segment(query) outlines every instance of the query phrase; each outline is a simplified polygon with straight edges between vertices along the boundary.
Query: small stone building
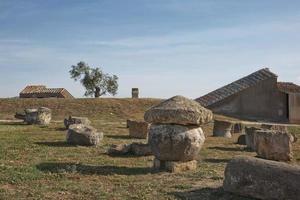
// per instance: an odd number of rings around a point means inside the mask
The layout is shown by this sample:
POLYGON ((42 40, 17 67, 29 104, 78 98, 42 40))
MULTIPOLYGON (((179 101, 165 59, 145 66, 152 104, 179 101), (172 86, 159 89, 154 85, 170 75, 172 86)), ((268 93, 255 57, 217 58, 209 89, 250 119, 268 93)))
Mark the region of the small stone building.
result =
POLYGON ((22 90, 19 95, 20 98, 74 98, 66 89, 62 88, 46 88, 46 86, 42 85, 28 85, 30 86, 26 86, 25 89, 22 90))
POLYGON ((264 68, 234 82, 227 85, 196 99, 201 105, 210 109, 216 113, 241 118, 255 120, 260 120, 280 122, 300 123, 300 86, 292 83, 282 82, 277 82, 277 75, 271 72, 268 68, 264 68))

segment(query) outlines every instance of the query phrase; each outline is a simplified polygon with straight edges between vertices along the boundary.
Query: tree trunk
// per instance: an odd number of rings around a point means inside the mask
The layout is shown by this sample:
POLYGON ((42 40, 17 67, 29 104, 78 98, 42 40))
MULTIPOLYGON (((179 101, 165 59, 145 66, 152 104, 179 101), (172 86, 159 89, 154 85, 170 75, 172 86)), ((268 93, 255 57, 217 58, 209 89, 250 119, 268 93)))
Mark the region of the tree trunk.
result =
POLYGON ((95 89, 95 98, 101 97, 100 96, 100 89, 101 88, 97 87, 95 89))

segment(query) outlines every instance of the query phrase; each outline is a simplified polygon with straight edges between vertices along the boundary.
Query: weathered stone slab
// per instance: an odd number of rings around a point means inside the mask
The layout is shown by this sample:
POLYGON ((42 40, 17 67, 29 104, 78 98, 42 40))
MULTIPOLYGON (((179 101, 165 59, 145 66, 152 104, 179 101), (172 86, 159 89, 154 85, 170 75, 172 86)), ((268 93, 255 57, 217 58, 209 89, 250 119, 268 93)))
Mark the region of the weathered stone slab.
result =
POLYGON ((128 123, 129 131, 129 136, 134 138, 143 139, 147 139, 150 125, 146 122, 142 121, 135 121, 131 120, 126 123, 128 123))
POLYGON ((46 125, 50 124, 52 116, 51 110, 49 108, 43 107, 41 107, 37 109, 25 109, 25 120, 24 120, 26 123, 32 125, 30 124, 46 125))
POLYGON ((255 136, 255 134, 257 130, 261 130, 261 129, 254 127, 247 127, 245 128, 246 134, 246 142, 247 148, 253 151, 257 150, 256 149, 255 136))
POLYGON ((151 108, 145 113, 144 118, 146 122, 151 123, 168 124, 191 125, 199 125, 207 123, 212 121, 213 115, 211 111, 203 107, 197 102, 189 99, 182 96, 175 96, 163 102, 158 105, 151 108))
POLYGON ((281 200, 285 199, 294 200, 298 200, 300 196, 300 166, 294 166, 284 163, 256 158, 242 156, 238 156, 231 160, 227 165, 225 171, 225 177, 223 185, 224 190, 230 192, 243 196, 261 199, 269 199, 281 200))
POLYGON ((69 118, 64 120, 64 124, 67 129, 68 129, 70 125, 77 124, 81 124, 89 126, 91 124, 90 120, 86 117, 81 117, 69 116, 69 118))
POLYGON ((76 145, 89 146, 98 146, 103 138, 103 133, 101 132, 99 132, 94 128, 93 127, 82 124, 72 124, 74 125, 70 125, 68 131, 67 130, 67 135, 66 137, 67 143, 76 145))
POLYGON ((257 130, 255 134, 255 138, 256 150, 258 157, 259 157, 271 160, 282 161, 289 161, 291 160, 293 156, 292 149, 292 143, 294 139, 292 135, 286 132, 281 132, 269 130, 257 130))
POLYGON ((173 173, 178 173, 186 171, 196 170, 197 168, 197 161, 195 160, 193 160, 185 162, 165 161, 161 161, 155 158, 153 162, 153 168, 157 170, 161 170, 166 171, 173 173))
POLYGON ((213 136, 218 137, 223 137, 230 138, 232 137, 231 132, 233 125, 233 123, 228 121, 214 120, 213 136))
POLYGON ((156 158, 163 161, 188 161, 195 160, 205 140, 205 135, 200 127, 191 126, 173 125, 162 124, 160 125, 151 125, 149 132, 149 143, 151 146, 152 151, 156 158))

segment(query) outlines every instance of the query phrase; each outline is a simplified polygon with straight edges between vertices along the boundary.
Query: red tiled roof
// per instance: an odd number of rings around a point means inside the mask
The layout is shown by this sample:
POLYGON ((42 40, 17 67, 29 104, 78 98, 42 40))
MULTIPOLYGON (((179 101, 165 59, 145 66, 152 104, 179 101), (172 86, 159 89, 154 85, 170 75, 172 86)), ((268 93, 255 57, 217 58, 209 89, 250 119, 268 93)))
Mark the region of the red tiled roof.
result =
POLYGON ((46 88, 46 86, 42 85, 30 85, 26 87, 20 92, 20 96, 24 96, 28 97, 36 95, 36 96, 43 97, 54 97, 59 95, 66 96, 73 98, 73 97, 68 91, 63 88, 46 88))
POLYGON ((247 76, 229 84, 216 90, 196 99, 195 100, 205 107, 211 105, 220 101, 230 96, 240 92, 250 87, 255 85, 264 80, 266 80, 270 78, 277 78, 277 75, 273 73, 267 68, 263 68, 263 69, 257 71, 247 76))
POLYGON ((278 82, 277 85, 278 89, 282 92, 287 93, 300 93, 300 86, 290 82, 278 82))

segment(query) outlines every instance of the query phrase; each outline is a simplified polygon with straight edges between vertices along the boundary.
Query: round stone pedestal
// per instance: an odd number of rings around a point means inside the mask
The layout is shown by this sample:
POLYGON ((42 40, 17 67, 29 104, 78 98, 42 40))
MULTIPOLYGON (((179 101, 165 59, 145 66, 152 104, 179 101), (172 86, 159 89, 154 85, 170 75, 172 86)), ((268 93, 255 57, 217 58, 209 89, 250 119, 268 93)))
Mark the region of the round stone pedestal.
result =
POLYGON ((219 137, 223 137, 230 138, 232 137, 231 132, 233 124, 231 122, 225 121, 216 120, 214 121, 213 136, 219 137))

